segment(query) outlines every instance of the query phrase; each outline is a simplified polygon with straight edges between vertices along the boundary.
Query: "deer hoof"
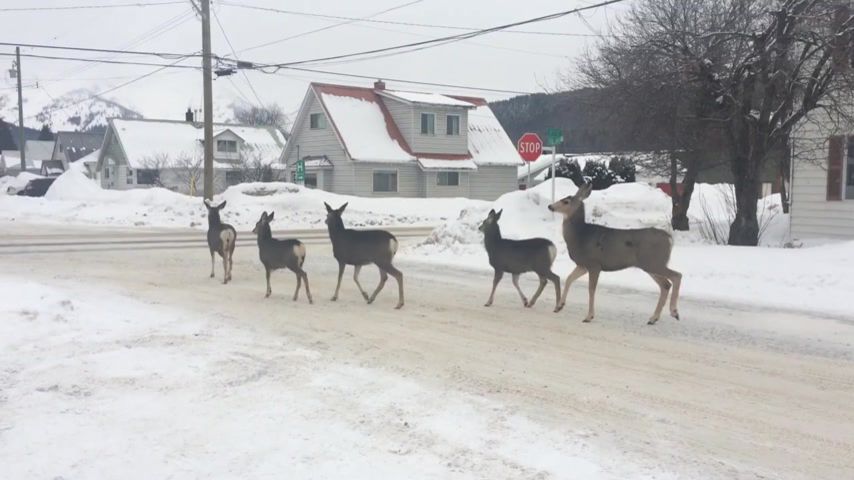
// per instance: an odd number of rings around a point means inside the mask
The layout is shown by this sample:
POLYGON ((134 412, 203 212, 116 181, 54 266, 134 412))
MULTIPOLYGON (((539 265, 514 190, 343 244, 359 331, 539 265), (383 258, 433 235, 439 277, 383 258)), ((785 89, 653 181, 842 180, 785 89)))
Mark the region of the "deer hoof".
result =
POLYGON ((563 303, 558 305, 557 304, 554 310, 554 313, 559 313, 564 307, 563 303))
POLYGON ((484 307, 491 307, 492 303, 490 302, 486 302, 488 303, 484 304, 484 307))
POLYGON ((586 323, 591 323, 593 319, 593 317, 587 317, 581 322, 586 323))
POLYGON ((267 292, 265 295, 265 298, 269 298, 271 296, 271 292, 267 292))
POLYGON ((658 318, 657 317, 654 317, 650 318, 647 324, 650 325, 654 325, 658 320, 658 318))
POLYGON ((395 308, 397 310, 401 309, 404 305, 403 303, 399 303, 395 308))
POLYGON ((678 311, 674 310, 671 312, 671 316, 677 320, 677 321, 681 319, 680 318, 678 311))
POLYGON ((292 299, 292 301, 296 302, 297 300, 298 302, 298 297, 296 296, 295 295, 292 299))
POLYGON ((310 297, 309 300, 309 304, 313 304, 313 301, 310 297))
POLYGON ((337 301, 338 297, 337 296, 333 296, 331 299, 332 303, 333 302, 337 301))

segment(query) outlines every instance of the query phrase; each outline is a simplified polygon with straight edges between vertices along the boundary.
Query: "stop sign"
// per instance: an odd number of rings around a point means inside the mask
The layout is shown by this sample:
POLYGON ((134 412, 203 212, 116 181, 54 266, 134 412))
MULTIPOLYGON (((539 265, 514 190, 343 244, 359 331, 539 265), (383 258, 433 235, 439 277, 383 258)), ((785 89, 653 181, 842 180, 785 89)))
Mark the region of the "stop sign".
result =
POLYGON ((527 162, 531 162, 537 160, 542 153, 543 142, 536 133, 526 133, 521 137, 520 137, 517 143, 517 150, 523 160, 527 162))

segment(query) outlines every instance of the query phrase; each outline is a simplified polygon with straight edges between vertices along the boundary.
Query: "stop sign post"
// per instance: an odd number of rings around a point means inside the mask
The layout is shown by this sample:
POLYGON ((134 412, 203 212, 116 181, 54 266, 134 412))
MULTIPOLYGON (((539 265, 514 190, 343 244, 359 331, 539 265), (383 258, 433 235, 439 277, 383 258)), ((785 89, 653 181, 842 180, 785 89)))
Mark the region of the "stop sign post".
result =
POLYGON ((530 163, 538 159, 542 153, 543 143, 539 136, 535 133, 528 132, 521 136, 517 142, 517 150, 520 156, 528 165, 527 186, 530 186, 531 181, 530 176, 530 163))

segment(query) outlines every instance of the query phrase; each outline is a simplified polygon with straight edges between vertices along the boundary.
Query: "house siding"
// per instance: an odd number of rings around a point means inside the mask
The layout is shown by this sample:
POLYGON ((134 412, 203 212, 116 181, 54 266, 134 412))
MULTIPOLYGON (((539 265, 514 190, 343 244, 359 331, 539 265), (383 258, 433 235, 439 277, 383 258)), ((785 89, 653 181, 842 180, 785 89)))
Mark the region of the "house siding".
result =
POLYGON ((469 188, 469 197, 475 199, 490 200, 494 200, 503 194, 518 189, 517 178, 517 166, 479 166, 477 172, 472 175, 469 188))
POLYGON ((408 104, 384 97, 382 100, 406 142, 411 146, 413 144, 414 124, 414 113, 413 106, 408 104))
POLYGON ((380 197, 422 197, 422 180, 421 171, 415 163, 380 163, 358 162, 354 164, 353 176, 354 195, 380 197), (373 192, 373 175, 374 171, 396 171, 398 175, 397 192, 373 192))
POLYGON ((411 140, 409 142, 413 152, 420 153, 451 154, 468 154, 467 130, 468 111, 463 108, 444 108, 433 106, 413 105, 412 123, 409 128, 411 140), (435 117, 435 135, 421 135, 421 113, 433 113, 435 117), (446 119, 449 114, 460 116, 460 135, 446 135, 446 119))
POLYGON ((310 129, 310 113, 324 113, 321 105, 316 96, 311 92, 306 114, 292 131, 292 135, 288 142, 289 148, 284 160, 287 167, 287 178, 290 179, 293 166, 299 157, 316 156, 326 156, 333 165, 333 169, 324 171, 323 189, 344 194, 352 193, 352 163, 348 158, 346 153, 335 134, 331 119, 327 118, 327 129, 310 129))
POLYGON ((424 191, 422 195, 428 197, 470 197, 470 183, 473 175, 477 175, 477 172, 459 172, 459 186, 439 186, 437 180, 438 172, 434 171, 422 172, 424 191))
MULTIPOLYGON (((854 199, 847 200, 833 201, 827 201, 828 128, 821 128, 820 120, 814 120, 803 125, 798 131, 793 144, 796 159, 792 179, 791 233, 794 239, 826 238, 854 238, 854 199)), ((847 173, 843 169, 843 180, 847 173)), ((854 134, 852 129, 849 134, 854 134)))

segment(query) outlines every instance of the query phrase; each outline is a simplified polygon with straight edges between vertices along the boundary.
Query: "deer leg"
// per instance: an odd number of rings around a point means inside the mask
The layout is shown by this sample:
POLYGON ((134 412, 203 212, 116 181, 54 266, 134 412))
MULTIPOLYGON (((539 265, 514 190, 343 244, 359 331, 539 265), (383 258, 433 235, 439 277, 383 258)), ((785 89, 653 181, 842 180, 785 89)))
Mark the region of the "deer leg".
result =
POLYGON ((300 271, 299 272, 297 268, 290 269, 294 272, 297 280, 297 283, 293 298, 293 301, 297 301, 298 299, 300 289, 302 284, 303 272, 300 271))
POLYGON ((271 275, 271 269, 265 267, 266 273, 266 282, 267 286, 265 298, 269 298, 271 294, 271 285, 270 281, 271 275))
POLYGON ((658 321, 662 309, 666 301, 668 290, 670 289, 671 285, 667 279, 660 275, 647 272, 660 287, 660 295, 654 312, 648 322, 649 326, 654 324, 658 321))
POLYGON ((337 284, 336 289, 331 301, 337 301, 342 281, 343 275, 346 266, 343 262, 339 262, 339 271, 337 284))
POLYGON ((582 321, 585 323, 591 322, 594 317, 595 313, 595 292, 597 287, 600 270, 596 269, 590 269, 589 272, 589 289, 588 312, 587 317, 582 321))
POLYGON ((666 277, 672 282, 673 288, 670 299, 670 313, 672 317, 678 320, 680 319, 678 311, 678 300, 681 284, 682 274, 673 270, 667 269, 666 277))
POLYGON ((233 262, 233 250, 229 252, 229 261, 228 276, 230 282, 232 280, 233 262))
POLYGON ((365 292, 360 283, 358 277, 361 269, 361 265, 355 265, 354 268, 354 274, 353 278, 363 297, 367 302, 369 299, 369 295, 365 292))
POLYGON ((227 284, 228 282, 228 255, 224 250, 223 255, 223 265, 224 273, 223 284, 227 284))
POLYGON ((560 281, 560 277, 549 270, 547 277, 546 278, 553 282, 555 288, 556 296, 556 301, 555 312, 559 311, 560 301, 561 296, 560 281))
POLYGON ((494 296, 497 286, 503 277, 504 271, 495 270, 494 274, 493 285, 490 295, 487 302, 484 306, 488 307, 492 305, 494 298, 494 296))
POLYGON ((586 269, 580 266, 576 266, 574 270, 569 274, 566 280, 563 291, 558 304, 555 309, 555 313, 559 312, 565 305, 568 293, 570 287, 573 282, 587 273, 586 269))
POLYGON ((313 299, 310 291, 308 277, 306 272, 300 268, 300 269, 305 287, 307 297, 310 304, 313 304, 313 299))
POLYGON ((389 264, 385 268, 389 275, 395 278, 396 282, 398 283, 399 295, 399 301, 395 308, 396 309, 401 309, 404 305, 404 295, 403 276, 402 272, 395 268, 393 265, 389 264))
POLYGON ((379 293, 383 288, 388 278, 388 274, 384 268, 385 267, 378 266, 380 273, 380 280, 375 290, 368 300, 368 304, 373 303, 379 293))
POLYGON ((520 274, 512 274, 512 282, 514 286, 519 294, 522 300, 523 306, 528 306, 528 300, 525 296, 520 287, 518 283, 519 277, 520 279, 520 274))
POLYGON ((211 271, 210 278, 214 278, 215 276, 215 253, 216 252, 212 251, 210 252, 211 258, 211 271))

